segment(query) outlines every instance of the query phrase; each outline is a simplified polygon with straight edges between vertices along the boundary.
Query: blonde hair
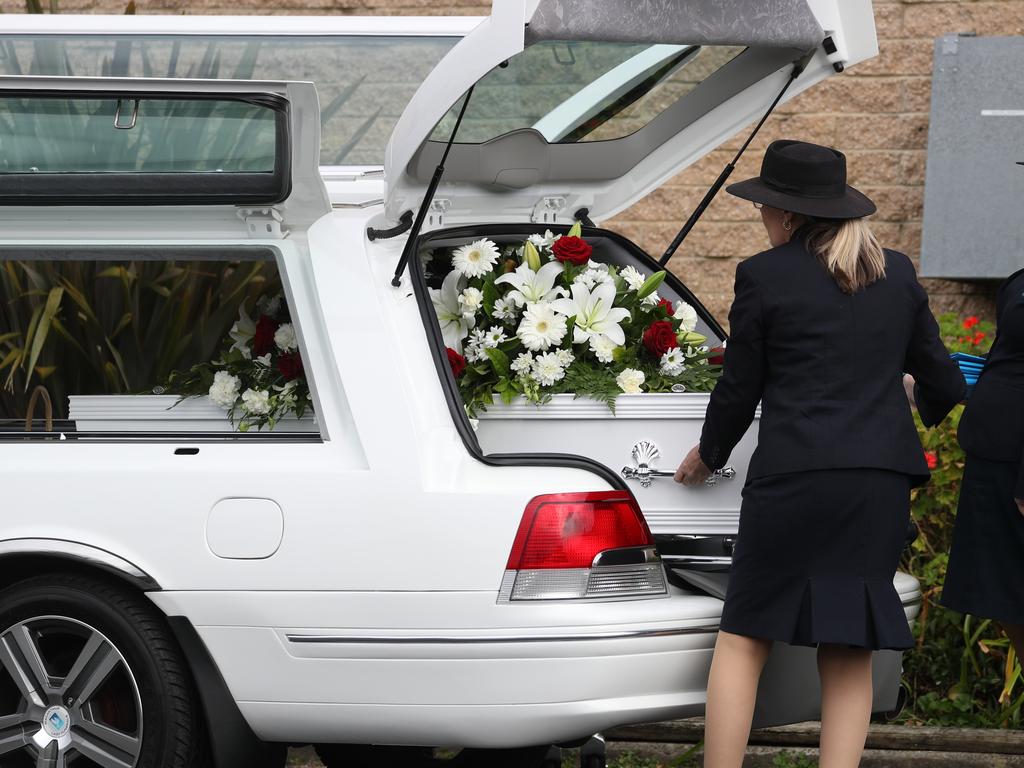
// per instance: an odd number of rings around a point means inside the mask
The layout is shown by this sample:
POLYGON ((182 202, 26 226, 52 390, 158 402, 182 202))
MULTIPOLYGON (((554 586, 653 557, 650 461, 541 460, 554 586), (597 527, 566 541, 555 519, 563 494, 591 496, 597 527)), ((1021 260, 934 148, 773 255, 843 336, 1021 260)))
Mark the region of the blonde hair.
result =
POLYGON ((852 294, 885 277, 886 269, 886 260, 884 252, 867 222, 862 217, 839 221, 813 221, 808 237, 808 246, 823 263, 844 293, 852 294))

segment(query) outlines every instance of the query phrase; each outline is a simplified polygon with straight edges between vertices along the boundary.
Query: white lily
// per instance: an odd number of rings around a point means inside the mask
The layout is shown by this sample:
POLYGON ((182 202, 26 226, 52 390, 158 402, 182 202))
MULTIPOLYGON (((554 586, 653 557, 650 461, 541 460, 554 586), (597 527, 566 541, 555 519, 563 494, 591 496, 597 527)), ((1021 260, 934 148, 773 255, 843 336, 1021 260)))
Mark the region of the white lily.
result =
POLYGON ((613 305, 616 291, 614 283, 604 283, 597 285, 592 291, 578 283, 571 286, 572 297, 559 299, 551 303, 556 312, 575 318, 573 342, 577 344, 585 343, 594 336, 603 336, 616 345, 625 344, 625 335, 620 323, 630 317, 629 311, 623 308, 618 308, 613 305))
POLYGON ((466 316, 460 303, 459 296, 464 286, 465 278, 454 269, 445 277, 440 290, 430 289, 430 295, 441 329, 445 345, 462 354, 462 342, 476 323, 475 315, 466 316))
POLYGON ((247 314, 244 303, 239 308, 239 318, 234 324, 229 333, 230 337, 235 341, 230 350, 239 350, 246 359, 251 358, 251 345, 256 329, 256 322, 247 314))
POLYGON ((562 264, 558 262, 549 262, 535 272, 526 263, 522 264, 513 272, 502 275, 495 280, 495 284, 510 284, 515 288, 506 295, 519 306, 550 301, 564 295, 564 291, 560 288, 554 288, 554 284, 558 276, 563 270, 562 264))

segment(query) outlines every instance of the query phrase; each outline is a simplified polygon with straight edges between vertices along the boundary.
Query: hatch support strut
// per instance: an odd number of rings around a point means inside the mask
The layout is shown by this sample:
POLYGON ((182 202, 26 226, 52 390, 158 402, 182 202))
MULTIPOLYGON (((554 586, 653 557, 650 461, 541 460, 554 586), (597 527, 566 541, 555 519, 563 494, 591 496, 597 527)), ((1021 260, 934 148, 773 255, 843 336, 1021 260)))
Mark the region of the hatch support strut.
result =
POLYGON ((785 84, 731 161, 727 164, 666 250, 659 260, 658 264, 664 267, 696 224, 734 170, 737 163, 747 148, 797 77, 802 73, 813 52, 794 64, 793 69, 785 84))
POLYGON ((468 89, 451 134, 443 152, 441 159, 436 168, 425 192, 424 197, 413 224, 391 282, 392 286, 399 287, 401 283, 401 276, 410 258, 427 212, 431 204, 444 171, 444 166, 462 121, 474 89, 475 85, 468 89))

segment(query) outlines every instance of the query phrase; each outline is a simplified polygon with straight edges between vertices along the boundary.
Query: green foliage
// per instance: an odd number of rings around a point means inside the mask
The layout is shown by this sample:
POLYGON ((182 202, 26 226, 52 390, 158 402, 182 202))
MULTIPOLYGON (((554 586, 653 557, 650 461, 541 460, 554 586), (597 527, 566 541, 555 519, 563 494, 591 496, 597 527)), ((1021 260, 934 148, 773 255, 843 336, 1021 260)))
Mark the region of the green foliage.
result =
POLYGON ((58 416, 64 416, 68 394, 121 394, 146 392, 167 379, 171 372, 214 357, 234 321, 243 302, 280 287, 276 267, 270 262, 235 262, 148 260, 115 262, 84 260, 0 260, 0 391, 0 417, 12 418, 24 415, 28 393, 36 383, 48 387, 58 416))
MULTIPOLYGON (((1020 683, 1020 667, 1005 635, 992 621, 959 615, 942 607, 938 602, 945 577, 965 456, 958 443, 956 432, 963 409, 959 405, 947 420, 930 431, 918 425, 925 450, 935 465, 930 483, 914 492, 911 514, 919 529, 919 537, 904 558, 903 567, 921 581, 925 600, 914 629, 918 647, 904 656, 904 683, 910 691, 909 706, 903 717, 904 722, 932 725, 971 727, 1020 727, 1024 692, 1020 683)), ((950 351, 984 355, 994 336, 992 324, 945 313, 939 319, 941 334, 950 351)))
POLYGON ((773 762, 774 768, 817 768, 818 762, 814 757, 806 753, 791 752, 787 750, 784 750, 774 757, 773 762))

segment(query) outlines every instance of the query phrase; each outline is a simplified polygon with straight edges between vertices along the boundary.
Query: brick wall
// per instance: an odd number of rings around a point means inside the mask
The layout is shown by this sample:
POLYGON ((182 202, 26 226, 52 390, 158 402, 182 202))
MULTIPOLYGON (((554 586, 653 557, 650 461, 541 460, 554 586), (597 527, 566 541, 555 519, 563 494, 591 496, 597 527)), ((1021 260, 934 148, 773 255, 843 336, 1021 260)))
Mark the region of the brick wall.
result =
MULTIPOLYGON (((1024 0, 1002 0, 947 2, 940 0, 874 0, 881 55, 813 89, 783 106, 765 127, 734 175, 735 180, 756 174, 764 146, 775 137, 797 138, 836 146, 848 154, 851 181, 875 200, 880 209, 872 221, 884 245, 904 251, 916 260, 920 250, 933 39, 946 33, 969 32, 979 35, 1024 35, 1024 0)), ((737 261, 767 246, 767 241, 753 207, 722 193, 692 233, 670 265, 723 320, 732 297, 732 279, 737 261)), ((281 0, 275 4, 255 0, 136 0, 138 13, 213 13, 416 14, 485 15, 490 4, 466 0, 281 0)), ((735 139, 614 219, 608 226, 628 235, 656 256, 662 251, 741 141, 735 139)), ((933 280, 927 282, 935 309, 991 314, 995 285, 933 280)), ((126 0, 56 0, 66 12, 122 12, 126 0)), ((22 0, 0 0, 0 12, 18 12, 24 8, 22 0)))

